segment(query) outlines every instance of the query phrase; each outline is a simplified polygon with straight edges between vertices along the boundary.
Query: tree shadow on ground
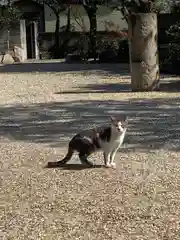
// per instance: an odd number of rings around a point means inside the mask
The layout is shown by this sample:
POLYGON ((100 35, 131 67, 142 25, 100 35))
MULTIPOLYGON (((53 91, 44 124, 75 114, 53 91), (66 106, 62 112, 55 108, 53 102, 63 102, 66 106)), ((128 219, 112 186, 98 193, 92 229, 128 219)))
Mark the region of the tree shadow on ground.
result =
POLYGON ((117 63, 119 64, 111 63, 113 64, 109 63, 100 64, 96 63, 96 64, 87 63, 87 64, 83 63, 69 64, 62 62, 46 62, 40 61, 42 62, 13 64, 5 65, 0 66, 0 72, 3 73, 35 73, 39 72, 40 73, 49 72, 53 73, 66 72, 74 73, 73 72, 77 73, 81 71, 86 72, 88 73, 90 70, 92 75, 93 73, 98 74, 103 74, 103 72, 106 72, 110 74, 118 74, 123 73, 124 75, 128 75, 129 73, 129 64, 117 63))
POLYGON ((129 82, 124 82, 122 83, 117 83, 99 84, 89 84, 84 86, 82 85, 81 84, 80 89, 75 89, 74 91, 71 87, 72 90, 57 92, 54 93, 57 94, 76 94, 83 93, 81 94, 88 93, 110 93, 127 92, 132 92, 131 90, 131 86, 129 82))
POLYGON ((180 90, 180 77, 177 81, 177 78, 175 81, 171 79, 170 78, 168 82, 162 82, 160 86, 160 91, 167 92, 179 92, 180 90))
POLYGON ((0 135, 5 136, 13 140, 24 141, 47 144, 48 146, 55 147, 60 147, 67 146, 68 142, 73 135, 81 130, 92 127, 108 123, 110 115, 124 114, 129 116, 129 127, 124 147, 121 151, 140 151, 164 148, 179 151, 180 149, 179 141, 180 123, 180 116, 179 112, 180 98, 168 99, 157 98, 153 100, 149 99, 132 99, 129 101, 111 101, 107 100, 103 101, 93 100, 85 100, 65 102, 55 102, 35 104, 27 106, 17 105, 9 107, 3 106, 0 109, 0 135))
MULTIPOLYGON (((130 93, 132 92, 131 88, 131 84, 129 80, 130 79, 125 76, 121 76, 121 80, 122 78, 124 81, 119 83, 115 83, 99 84, 91 84, 81 85, 79 89, 69 90, 65 91, 57 92, 54 94, 71 94, 98 93, 118 93, 123 92, 130 93)), ((160 87, 159 91, 164 92, 176 92, 180 91, 180 80, 178 81, 170 77, 167 81, 165 78, 165 75, 161 80, 160 87)))

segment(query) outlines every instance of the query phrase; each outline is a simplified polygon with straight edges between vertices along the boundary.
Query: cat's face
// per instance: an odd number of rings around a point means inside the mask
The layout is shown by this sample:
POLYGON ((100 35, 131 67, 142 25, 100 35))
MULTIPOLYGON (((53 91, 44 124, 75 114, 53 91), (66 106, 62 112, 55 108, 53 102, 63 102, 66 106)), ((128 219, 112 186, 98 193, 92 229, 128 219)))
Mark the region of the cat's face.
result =
POLYGON ((127 129, 128 125, 128 121, 127 117, 121 118, 119 118, 111 116, 111 125, 113 129, 117 132, 122 132, 127 129))

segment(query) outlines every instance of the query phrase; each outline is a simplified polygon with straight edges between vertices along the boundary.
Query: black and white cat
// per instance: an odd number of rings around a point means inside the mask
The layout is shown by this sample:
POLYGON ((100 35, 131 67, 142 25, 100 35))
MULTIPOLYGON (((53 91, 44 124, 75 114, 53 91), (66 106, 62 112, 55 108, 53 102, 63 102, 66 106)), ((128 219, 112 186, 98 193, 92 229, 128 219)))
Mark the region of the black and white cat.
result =
POLYGON ((79 154, 79 158, 82 164, 85 164, 90 167, 94 165, 93 164, 87 160, 87 157, 91 155, 93 153, 97 151, 101 151, 103 152, 104 160, 104 164, 106 167, 110 167, 115 168, 116 166, 114 159, 117 151, 123 143, 126 132, 128 125, 127 117, 123 118, 111 117, 111 124, 107 126, 103 126, 91 129, 88 129, 81 132, 75 135, 70 141, 67 155, 61 160, 57 162, 48 162, 48 167, 57 167, 68 162, 71 158, 74 152, 77 151, 79 154))

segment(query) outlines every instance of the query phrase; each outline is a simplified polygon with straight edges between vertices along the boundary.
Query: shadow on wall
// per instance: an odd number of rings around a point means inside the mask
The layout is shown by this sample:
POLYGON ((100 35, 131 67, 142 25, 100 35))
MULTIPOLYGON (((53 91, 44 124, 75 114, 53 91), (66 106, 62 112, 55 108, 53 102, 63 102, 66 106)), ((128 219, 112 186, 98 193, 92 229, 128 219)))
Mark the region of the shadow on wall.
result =
POLYGON ((145 99, 136 99, 129 101, 82 101, 60 102, 55 102, 30 105, 26 107, 19 105, 12 107, 0 107, 0 135, 5 136, 13 140, 24 141, 47 144, 53 147, 61 147, 68 144, 69 139, 76 133, 83 129, 103 124, 108 123, 110 115, 125 114, 129 116, 129 121, 130 125, 126 139, 123 151, 144 151, 163 148, 179 151, 180 149, 179 139, 180 127, 180 116, 179 112, 180 98, 176 98, 172 99, 157 99, 153 100, 145 99))

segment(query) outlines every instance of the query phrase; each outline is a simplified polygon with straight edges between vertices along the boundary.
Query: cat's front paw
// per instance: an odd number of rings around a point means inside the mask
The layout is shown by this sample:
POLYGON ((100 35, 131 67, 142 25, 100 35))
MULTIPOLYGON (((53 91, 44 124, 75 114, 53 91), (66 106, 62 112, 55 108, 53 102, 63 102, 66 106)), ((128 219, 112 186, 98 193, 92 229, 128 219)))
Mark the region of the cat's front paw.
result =
POLYGON ((111 163, 111 167, 114 169, 116 169, 116 164, 115 163, 111 163))
POLYGON ((110 163, 106 163, 105 166, 107 168, 111 168, 111 164, 110 163))

